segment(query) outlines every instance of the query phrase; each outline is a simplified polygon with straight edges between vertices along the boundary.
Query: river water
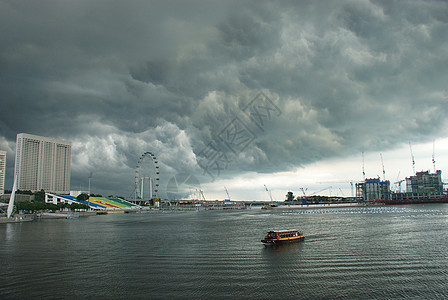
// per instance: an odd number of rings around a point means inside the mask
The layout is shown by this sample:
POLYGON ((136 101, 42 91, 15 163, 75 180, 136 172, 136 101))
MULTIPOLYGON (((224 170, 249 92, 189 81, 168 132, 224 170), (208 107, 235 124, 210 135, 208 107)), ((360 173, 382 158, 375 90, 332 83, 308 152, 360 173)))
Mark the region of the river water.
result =
POLYGON ((46 220, 17 224, 0 224, 0 299, 60 298, 137 299, 342 299, 448 299, 448 204, 381 207, 263 210, 257 208, 235 211, 209 211, 159 212, 92 216, 69 220, 46 220), (260 241, 268 229, 294 229, 302 230, 306 238, 304 242, 276 247, 264 247, 260 241))

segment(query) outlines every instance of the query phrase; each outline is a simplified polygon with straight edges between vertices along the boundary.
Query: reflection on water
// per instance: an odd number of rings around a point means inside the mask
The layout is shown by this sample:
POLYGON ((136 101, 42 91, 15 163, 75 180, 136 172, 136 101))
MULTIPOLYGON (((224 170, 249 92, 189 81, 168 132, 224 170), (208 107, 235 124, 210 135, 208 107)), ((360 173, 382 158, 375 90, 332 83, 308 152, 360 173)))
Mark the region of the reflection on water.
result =
POLYGON ((301 242, 289 243, 277 245, 271 245, 263 246, 263 249, 264 253, 268 253, 291 252, 295 252, 300 251, 301 248, 303 243, 305 243, 305 241, 299 241, 301 242))
POLYGON ((225 298, 280 298, 305 299, 328 298, 366 299, 405 298, 448 299, 447 273, 448 234, 446 228, 448 217, 448 205, 427 205, 423 206, 324 209, 316 210, 270 210, 177 212, 157 212, 142 214, 107 215, 67 220, 48 220, 19 224, 7 224, 0 226, 0 269, 3 280, 0 289, 0 299, 39 298, 225 298), (305 241, 266 248, 260 241, 268 230, 296 228, 304 232, 305 241))

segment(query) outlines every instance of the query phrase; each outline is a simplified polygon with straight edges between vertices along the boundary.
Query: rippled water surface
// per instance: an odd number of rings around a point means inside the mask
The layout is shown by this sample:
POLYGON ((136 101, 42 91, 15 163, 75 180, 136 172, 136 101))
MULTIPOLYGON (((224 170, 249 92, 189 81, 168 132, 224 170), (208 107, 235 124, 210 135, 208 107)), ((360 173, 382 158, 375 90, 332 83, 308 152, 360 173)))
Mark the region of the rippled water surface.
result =
POLYGON ((448 205, 407 206, 356 208, 286 209, 264 211, 256 208, 238 211, 160 212, 93 216, 70 220, 47 220, 17 224, 0 224, 0 299, 49 298, 188 298, 192 299, 233 298, 352 299, 448 299, 448 205), (304 242, 266 249, 260 242, 267 230, 296 228, 304 232, 306 238, 304 242))

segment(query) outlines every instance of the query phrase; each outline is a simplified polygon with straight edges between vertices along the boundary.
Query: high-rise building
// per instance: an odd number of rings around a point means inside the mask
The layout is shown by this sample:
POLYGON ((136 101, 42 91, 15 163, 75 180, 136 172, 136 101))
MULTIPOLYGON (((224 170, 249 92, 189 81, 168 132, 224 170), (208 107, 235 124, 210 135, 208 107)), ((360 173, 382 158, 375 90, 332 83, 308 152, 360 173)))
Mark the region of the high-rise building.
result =
POLYGON ((371 179, 365 179, 364 182, 358 183, 356 185, 357 194, 357 198, 363 199, 364 201, 385 200, 390 200, 390 183, 388 180, 382 181, 378 178, 373 178, 371 179))
POLYGON ((441 176, 441 170, 438 170, 434 173, 430 173, 429 171, 425 171, 417 172, 415 176, 411 176, 406 179, 406 189, 408 193, 439 193, 443 191, 443 184, 441 176))
POLYGON ((16 185, 18 190, 30 190, 34 192, 42 189, 48 192, 64 194, 68 194, 70 190, 70 177, 71 155, 71 143, 53 138, 44 137, 23 133, 17 135, 15 167, 15 171, 16 185))
POLYGON ((3 195, 4 193, 5 176, 6 170, 6 151, 1 151, 0 149, 0 195, 3 195))

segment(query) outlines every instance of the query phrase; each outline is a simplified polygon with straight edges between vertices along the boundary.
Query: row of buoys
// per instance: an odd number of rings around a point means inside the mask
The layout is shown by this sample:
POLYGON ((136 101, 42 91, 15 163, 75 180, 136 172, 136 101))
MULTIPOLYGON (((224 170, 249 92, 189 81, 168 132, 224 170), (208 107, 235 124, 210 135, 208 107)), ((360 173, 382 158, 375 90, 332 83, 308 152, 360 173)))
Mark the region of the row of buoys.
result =
POLYGON ((306 209, 298 211, 290 212, 284 212, 281 214, 288 215, 315 214, 379 214, 388 213, 392 214, 397 213, 417 214, 440 215, 447 214, 439 210, 412 209, 407 208, 385 207, 380 208, 348 208, 344 209, 340 208, 332 209, 306 209))

